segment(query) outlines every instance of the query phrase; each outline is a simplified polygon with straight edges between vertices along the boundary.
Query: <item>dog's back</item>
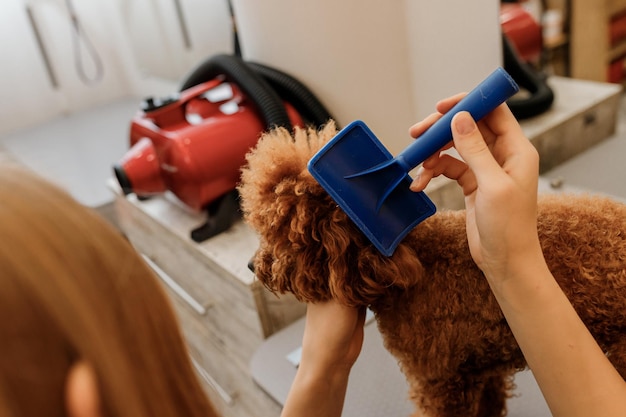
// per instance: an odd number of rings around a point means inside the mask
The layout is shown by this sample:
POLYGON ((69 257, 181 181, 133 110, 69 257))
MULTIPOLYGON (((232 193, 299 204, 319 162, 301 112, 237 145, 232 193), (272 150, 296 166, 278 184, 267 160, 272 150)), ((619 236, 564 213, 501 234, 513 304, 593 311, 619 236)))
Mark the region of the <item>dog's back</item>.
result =
MULTIPOLYGON (((399 360, 405 374, 412 385, 412 394, 419 405, 432 416, 500 416, 511 388, 511 376, 526 365, 523 356, 485 279, 472 260, 466 242, 464 211, 454 212, 440 212, 416 228, 403 244, 414 245, 423 269, 423 277, 407 290, 392 289, 373 306, 387 347, 399 360)), ((579 196, 558 195, 540 197, 538 215, 538 231, 547 263, 561 287, 622 376, 626 376, 626 205, 599 196, 579 196)))

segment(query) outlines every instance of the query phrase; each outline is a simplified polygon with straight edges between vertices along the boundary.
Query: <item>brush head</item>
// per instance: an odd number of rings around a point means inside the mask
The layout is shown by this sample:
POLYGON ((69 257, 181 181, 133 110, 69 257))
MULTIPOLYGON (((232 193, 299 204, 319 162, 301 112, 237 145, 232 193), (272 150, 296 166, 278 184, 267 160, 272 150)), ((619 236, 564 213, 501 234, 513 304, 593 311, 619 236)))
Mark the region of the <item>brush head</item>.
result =
POLYGON ((358 120, 349 124, 311 158, 308 164, 308 169, 311 174, 384 256, 391 256, 402 239, 418 224, 436 212, 435 204, 422 192, 412 192, 409 187, 413 179, 401 169, 380 170, 370 175, 353 175, 367 170, 374 166, 387 162, 394 158, 368 127, 362 121, 358 120), (381 200, 390 189, 389 194, 381 200))

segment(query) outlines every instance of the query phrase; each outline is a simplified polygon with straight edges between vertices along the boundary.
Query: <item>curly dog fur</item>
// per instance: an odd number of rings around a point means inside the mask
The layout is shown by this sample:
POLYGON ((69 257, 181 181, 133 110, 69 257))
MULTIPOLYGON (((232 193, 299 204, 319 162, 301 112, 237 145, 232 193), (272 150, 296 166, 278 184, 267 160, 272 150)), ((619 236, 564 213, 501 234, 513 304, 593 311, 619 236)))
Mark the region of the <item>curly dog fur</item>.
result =
MULTIPOLYGON (((307 162, 320 147, 336 134, 336 126, 331 122, 321 130, 296 129, 293 135, 282 128, 266 133, 248 156, 239 189, 245 221, 260 235, 260 247, 254 259, 255 273, 265 286, 277 293, 292 292, 300 301, 317 302, 333 298, 349 306, 369 306, 373 310, 386 347, 397 359, 410 385, 410 396, 423 413, 431 417, 501 416, 506 414, 506 399, 511 395, 513 373, 526 367, 526 362, 484 277, 471 258, 466 237, 464 211, 440 211, 416 227, 403 241, 391 257, 382 256, 307 171, 307 162)), ((626 378, 626 206, 598 196, 555 195, 540 197, 538 228, 546 260, 557 281, 621 375, 626 378)))

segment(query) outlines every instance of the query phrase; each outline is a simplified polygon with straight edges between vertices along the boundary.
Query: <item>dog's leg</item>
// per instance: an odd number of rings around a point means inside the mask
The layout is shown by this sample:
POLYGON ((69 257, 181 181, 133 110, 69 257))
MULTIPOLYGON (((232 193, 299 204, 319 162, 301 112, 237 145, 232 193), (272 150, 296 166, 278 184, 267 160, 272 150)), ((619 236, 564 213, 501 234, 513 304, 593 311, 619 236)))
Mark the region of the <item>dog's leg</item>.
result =
POLYGON ((511 378, 505 375, 492 373, 486 374, 479 374, 455 375, 446 380, 423 382, 421 385, 418 402, 425 414, 430 417, 500 417, 504 415, 506 410, 506 401, 509 396, 509 391, 511 387, 511 378))
POLYGON ((484 417, 500 417, 506 415, 506 401, 510 396, 514 386, 513 379, 513 374, 505 376, 499 374, 486 377, 485 384, 483 390, 483 395, 480 401, 480 405, 477 416, 484 417))

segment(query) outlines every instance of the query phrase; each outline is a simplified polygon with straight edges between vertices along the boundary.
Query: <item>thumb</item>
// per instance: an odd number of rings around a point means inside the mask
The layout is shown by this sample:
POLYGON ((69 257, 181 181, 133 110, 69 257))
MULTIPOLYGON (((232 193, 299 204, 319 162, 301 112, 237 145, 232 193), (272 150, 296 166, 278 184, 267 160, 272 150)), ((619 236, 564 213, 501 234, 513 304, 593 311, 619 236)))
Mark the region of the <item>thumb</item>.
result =
POLYGON ((481 182, 481 177, 492 178, 500 172, 501 168, 491 153, 476 123, 468 112, 463 111, 456 114, 452 120, 451 127, 455 148, 469 167, 474 173, 478 182, 481 182))

